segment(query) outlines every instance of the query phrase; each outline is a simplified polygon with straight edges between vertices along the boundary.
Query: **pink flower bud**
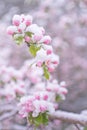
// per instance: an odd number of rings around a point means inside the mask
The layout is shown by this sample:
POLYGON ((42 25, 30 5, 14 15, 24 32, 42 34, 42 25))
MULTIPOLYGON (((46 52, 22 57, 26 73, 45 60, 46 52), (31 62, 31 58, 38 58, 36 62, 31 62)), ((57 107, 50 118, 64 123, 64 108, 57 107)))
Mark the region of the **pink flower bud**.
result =
POLYGON ((14 26, 10 26, 7 28, 7 32, 9 35, 13 35, 16 31, 17 33, 17 28, 14 26))
POLYGON ((43 36, 45 33, 45 29, 42 27, 39 28, 41 29, 43 36))
POLYGON ((20 22, 20 16, 18 15, 14 15, 13 19, 12 20, 13 25, 18 26, 19 26, 20 22))
POLYGON ((54 61, 51 63, 55 64, 58 64, 58 61, 54 61))
POLYGON ((36 95, 35 98, 39 100, 40 100, 40 96, 38 95, 36 95))
POLYGON ((28 42, 29 43, 31 39, 29 36, 25 36, 25 42, 28 42))
POLYGON ((22 33, 22 31, 19 27, 18 29, 18 32, 21 33, 22 33))
POLYGON ((45 95, 44 98, 44 100, 47 100, 48 99, 48 95, 45 95))
POLYGON ((50 88, 46 88, 47 91, 51 92, 51 89, 50 88))
POLYGON ((32 24, 32 16, 31 15, 27 15, 25 19, 25 23, 27 27, 28 26, 32 24))
POLYGON ((63 80, 60 84, 61 87, 66 87, 66 82, 64 81, 63 80))
POLYGON ((52 50, 47 50, 47 55, 48 55, 52 54, 52 50))
POLYGON ((65 95, 69 92, 68 91, 66 88, 61 87, 60 92, 65 95))
POLYGON ((45 44, 50 44, 51 40, 51 37, 49 36, 44 36, 41 41, 42 42, 45 44))
POLYGON ((41 40, 43 36, 41 35, 34 35, 33 37, 34 41, 38 41, 37 42, 41 40))
POLYGON ((25 15, 23 14, 20 16, 21 22, 24 22, 25 18, 25 15))
POLYGON ((38 61, 37 64, 38 67, 41 67, 42 66, 42 62, 40 61, 38 61))
POLYGON ((54 67, 48 67, 48 71, 51 72, 53 72, 55 70, 54 67))
POLYGON ((40 106, 40 108, 41 112, 47 111, 45 110, 48 109, 44 106, 40 106))

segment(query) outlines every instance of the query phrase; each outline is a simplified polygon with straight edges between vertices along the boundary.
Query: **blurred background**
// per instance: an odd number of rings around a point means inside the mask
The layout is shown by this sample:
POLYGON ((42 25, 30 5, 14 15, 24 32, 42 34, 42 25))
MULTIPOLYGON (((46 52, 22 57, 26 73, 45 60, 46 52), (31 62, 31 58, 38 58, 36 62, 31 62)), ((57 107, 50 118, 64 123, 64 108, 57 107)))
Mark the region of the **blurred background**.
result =
POLYGON ((15 44, 9 36, 7 36, 6 31, 7 26, 11 24, 11 20, 14 14, 30 14, 32 15, 34 19, 34 23, 36 23, 44 27, 46 31, 46 33, 52 37, 52 45, 56 54, 60 55, 60 64, 57 69, 56 72, 55 76, 58 80, 59 81, 66 81, 69 92, 65 101, 61 103, 60 104, 60 109, 67 111, 70 111, 80 113, 82 110, 87 109, 87 0, 0 0, 0 64, 3 64, 13 66, 16 68, 20 68, 23 65, 24 61, 30 57, 26 46, 23 45, 20 47, 15 44))

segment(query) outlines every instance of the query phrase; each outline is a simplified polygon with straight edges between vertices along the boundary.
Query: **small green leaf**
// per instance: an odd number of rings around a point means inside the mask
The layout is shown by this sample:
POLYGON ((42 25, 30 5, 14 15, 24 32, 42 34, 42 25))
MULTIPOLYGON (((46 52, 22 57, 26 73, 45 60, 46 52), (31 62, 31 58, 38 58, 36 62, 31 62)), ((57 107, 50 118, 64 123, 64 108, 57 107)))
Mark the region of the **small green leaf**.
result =
POLYGON ((47 125, 49 120, 48 121, 48 116, 47 112, 43 113, 42 114, 43 120, 43 124, 46 125, 47 125))
POLYGON ((39 116, 34 118, 35 125, 38 126, 43 125, 47 125, 48 123, 48 115, 45 111, 45 113, 40 113, 39 116))
POLYGON ((34 122, 35 122, 35 126, 39 126, 44 123, 43 122, 42 118, 43 120, 42 114, 39 114, 39 116, 35 117, 34 122))
POLYGON ((23 36, 15 36, 14 34, 14 39, 19 46, 23 41, 23 36))
POLYGON ((32 37, 32 34, 34 33, 30 32, 26 32, 25 34, 30 37, 32 37))
POLYGON ((45 65, 43 66, 44 74, 45 78, 48 79, 50 78, 50 74, 46 66, 45 65))
POLYGON ((32 123, 35 127, 39 127, 41 125, 47 125, 49 120, 48 119, 48 113, 46 112, 42 113, 38 113, 40 114, 36 117, 33 117, 31 112, 30 115, 29 113, 28 119, 30 123, 31 125, 32 123))
POLYGON ((37 51, 39 51, 41 47, 37 47, 34 43, 33 45, 30 45, 29 50, 31 54, 35 57, 37 53, 37 51))
POLYGON ((58 102, 62 100, 61 96, 59 95, 57 95, 55 100, 57 101, 55 102, 58 102))

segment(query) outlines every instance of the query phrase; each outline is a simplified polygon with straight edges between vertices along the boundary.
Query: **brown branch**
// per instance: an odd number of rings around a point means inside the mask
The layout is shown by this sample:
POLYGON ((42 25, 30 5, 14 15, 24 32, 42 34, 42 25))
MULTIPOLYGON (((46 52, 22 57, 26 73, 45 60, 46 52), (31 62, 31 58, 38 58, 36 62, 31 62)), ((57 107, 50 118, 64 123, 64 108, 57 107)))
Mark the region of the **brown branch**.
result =
MULTIPOLYGON (((54 119, 58 119, 62 121, 69 122, 75 124, 79 124, 83 126, 87 126, 87 116, 82 114, 78 114, 69 112, 62 111, 58 110, 60 111, 56 111, 55 114, 54 112, 52 116, 51 114, 51 118, 54 119)), ((0 121, 2 121, 6 119, 10 118, 16 114, 17 112, 17 110, 15 110, 4 114, 1 116, 0 117, 0 121)))
POLYGON ((12 117, 13 116, 17 113, 17 110, 13 110, 13 111, 6 113, 1 116, 0 117, 0 121, 2 121, 12 117))
POLYGON ((51 114, 52 118, 61 120, 67 122, 69 122, 75 124, 79 124, 83 126, 87 126, 87 116, 82 114, 78 114, 74 113, 61 111, 59 110, 60 111, 56 111, 52 116, 51 114))

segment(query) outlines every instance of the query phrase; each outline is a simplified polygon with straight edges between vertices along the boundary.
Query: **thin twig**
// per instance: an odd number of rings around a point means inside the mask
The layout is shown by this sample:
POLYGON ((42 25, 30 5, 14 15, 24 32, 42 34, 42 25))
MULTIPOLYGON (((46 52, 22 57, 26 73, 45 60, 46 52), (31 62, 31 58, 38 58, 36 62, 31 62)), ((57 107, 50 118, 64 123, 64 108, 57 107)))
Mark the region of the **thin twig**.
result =
POLYGON ((75 128, 76 126, 77 130, 80 130, 79 126, 77 125, 79 124, 75 124, 75 128))

